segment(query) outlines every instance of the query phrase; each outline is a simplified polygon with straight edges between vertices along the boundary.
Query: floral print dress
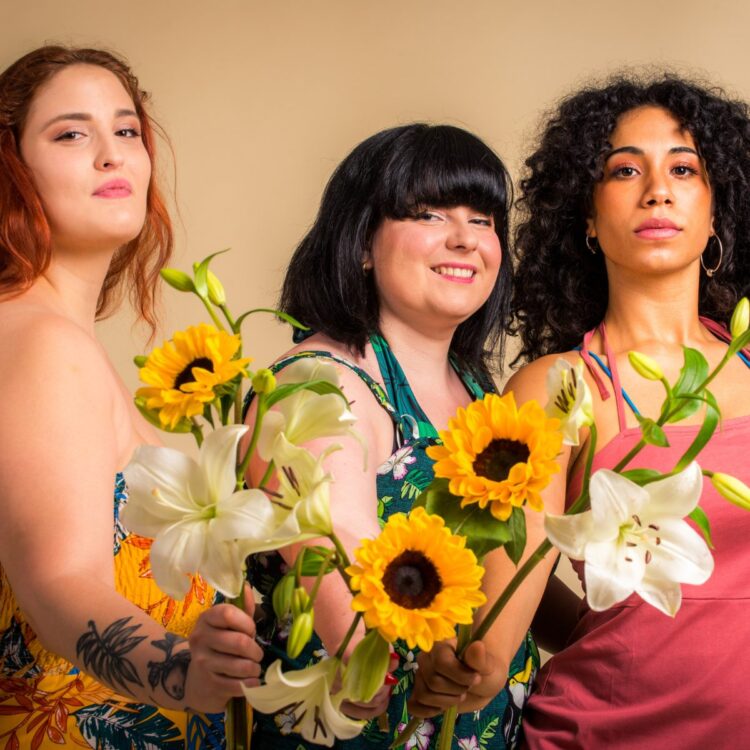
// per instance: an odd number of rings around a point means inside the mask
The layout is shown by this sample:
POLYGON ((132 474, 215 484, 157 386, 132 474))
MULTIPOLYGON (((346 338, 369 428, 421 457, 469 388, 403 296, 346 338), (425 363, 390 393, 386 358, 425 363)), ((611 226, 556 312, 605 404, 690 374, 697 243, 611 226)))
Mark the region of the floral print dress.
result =
MULTIPOLYGON (((4 570, 0 565, 0 750, 49 750, 63 745, 111 750, 218 750, 224 747, 223 714, 207 715, 189 712, 170 711, 139 703, 120 695, 60 657, 44 648, 17 605, 4 570)), ((120 509, 128 499, 123 475, 117 474, 114 496, 114 534, 115 588, 172 633, 185 636, 190 633, 199 614, 214 603, 217 594, 197 575, 185 599, 178 602, 165 595, 155 584, 149 562, 149 553, 152 540, 128 533, 119 521, 120 509)))
MULTIPOLYGON (((432 461, 426 454, 426 448, 439 442, 438 433, 419 406, 400 366, 384 338, 375 334, 369 339, 378 360, 383 386, 376 382, 364 371, 342 358, 320 351, 299 352, 276 363, 273 368, 277 371, 303 357, 324 357, 355 371, 370 388, 374 396, 394 421, 394 444, 392 454, 381 463, 377 470, 378 519, 382 527, 393 513, 409 513, 414 501, 433 479, 432 461)), ((520 743, 521 715, 539 665, 538 650, 529 632, 511 663, 508 684, 483 710, 459 715, 452 744, 454 750, 500 750, 517 747, 520 743)), ((265 651, 264 667, 280 658, 287 669, 301 669, 326 653, 316 635, 296 660, 289 659, 285 652, 289 621, 276 621, 271 604, 272 589, 288 569, 282 557, 274 552, 251 556, 248 571, 250 579, 263 596, 257 636, 265 651)), ((397 681, 388 708, 388 730, 377 720, 371 720, 357 738, 335 742, 334 747, 349 750, 385 750, 408 720, 406 701, 412 687, 418 651, 399 641, 394 646, 400 662, 393 674, 397 681)), ((293 732, 296 718, 291 707, 272 716, 255 712, 253 747, 298 750, 315 747, 293 732)), ((488 376, 470 371, 452 358, 451 363, 473 398, 480 398, 495 388, 488 376)), ((423 721, 405 748, 424 750, 436 746, 440 723, 440 716, 423 721)))

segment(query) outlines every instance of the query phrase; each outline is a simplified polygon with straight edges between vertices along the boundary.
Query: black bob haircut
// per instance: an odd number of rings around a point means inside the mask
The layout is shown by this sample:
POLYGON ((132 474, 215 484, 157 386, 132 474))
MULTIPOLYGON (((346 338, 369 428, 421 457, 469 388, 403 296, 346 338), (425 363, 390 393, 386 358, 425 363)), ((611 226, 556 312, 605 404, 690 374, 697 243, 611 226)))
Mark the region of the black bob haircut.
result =
POLYGON ((457 327, 450 350, 468 365, 487 367, 497 346, 501 343, 508 315, 512 263, 508 239, 508 214, 512 201, 511 183, 506 168, 494 152, 473 134, 453 126, 417 123, 378 132, 358 145, 335 170, 326 187, 315 223, 296 249, 288 267, 280 299, 279 307, 311 328, 363 354, 369 334, 379 332, 379 304, 373 273, 364 273, 362 266, 375 232, 383 220, 414 217, 423 206, 450 207, 465 205, 493 217, 503 254, 499 276, 489 298, 481 308, 457 327))
MULTIPOLYGON (((719 88, 699 84, 668 73, 657 76, 616 76, 603 85, 586 88, 563 100, 546 121, 537 150, 526 161, 527 173, 522 181, 518 206, 522 215, 516 230, 515 247, 519 259, 515 275, 510 334, 520 333, 522 348, 516 360, 532 360, 545 354, 567 351, 580 344, 584 334, 602 321, 608 305, 608 282, 602 252, 593 255, 586 247, 586 218, 591 215, 594 185, 602 178, 604 158, 610 147, 609 138, 622 114, 641 106, 655 106, 667 110, 693 138, 707 171, 713 197, 714 227, 723 244, 723 257, 719 271, 711 277, 701 273, 699 293, 699 314, 727 324, 736 303, 750 289, 750 112, 746 103, 729 99, 719 88)), ((706 263, 711 268, 720 260, 713 241, 705 251, 706 263)))

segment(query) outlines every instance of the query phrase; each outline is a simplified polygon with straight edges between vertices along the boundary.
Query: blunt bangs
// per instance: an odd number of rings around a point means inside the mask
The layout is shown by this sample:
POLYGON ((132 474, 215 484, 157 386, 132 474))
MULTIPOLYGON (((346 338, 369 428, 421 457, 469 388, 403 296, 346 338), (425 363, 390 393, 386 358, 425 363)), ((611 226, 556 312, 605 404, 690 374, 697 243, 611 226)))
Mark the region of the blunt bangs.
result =
POLYGON ((382 218, 402 219, 412 217, 423 207, 430 206, 441 207, 468 206, 479 212, 504 220, 512 198, 509 178, 502 162, 478 138, 464 130, 451 126, 426 126, 409 130, 401 136, 405 142, 394 152, 384 168, 374 203, 380 208, 382 218))

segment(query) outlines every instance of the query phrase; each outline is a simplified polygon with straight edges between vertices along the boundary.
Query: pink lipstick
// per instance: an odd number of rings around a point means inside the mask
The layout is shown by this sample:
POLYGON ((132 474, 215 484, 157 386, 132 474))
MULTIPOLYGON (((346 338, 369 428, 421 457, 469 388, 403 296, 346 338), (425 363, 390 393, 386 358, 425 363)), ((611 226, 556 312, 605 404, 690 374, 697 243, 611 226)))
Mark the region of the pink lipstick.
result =
POLYGON ((132 188, 129 182, 123 179, 115 179, 107 182, 100 186, 94 193, 96 197, 112 199, 113 198, 120 198, 129 197, 132 193, 132 188))

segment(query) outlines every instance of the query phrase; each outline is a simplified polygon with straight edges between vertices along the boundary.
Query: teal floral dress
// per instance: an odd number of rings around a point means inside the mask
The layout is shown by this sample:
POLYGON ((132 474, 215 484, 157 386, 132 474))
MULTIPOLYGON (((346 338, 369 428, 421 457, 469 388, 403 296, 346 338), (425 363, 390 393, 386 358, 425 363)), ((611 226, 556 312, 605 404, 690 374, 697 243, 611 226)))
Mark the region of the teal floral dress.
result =
MULTIPOLYGON (((387 411, 394 423, 394 452, 377 468, 378 519, 382 527, 393 513, 409 513, 414 501, 433 479, 432 461, 426 454, 426 448, 439 442, 438 433, 420 407, 394 354, 381 336, 373 335, 370 340, 377 358, 384 387, 377 383, 364 371, 344 359, 322 351, 299 352, 276 363, 275 372, 304 357, 323 357, 353 370, 368 385, 379 404, 387 411)), ((529 632, 512 661, 507 686, 482 710, 458 715, 452 747, 456 750, 500 750, 519 747, 522 711, 539 665, 538 650, 529 632)), ((288 569, 282 557, 274 552, 255 555, 249 559, 248 576, 262 596, 258 626, 258 639, 264 647, 264 668, 279 658, 287 669, 301 669, 327 653, 316 635, 297 659, 289 659, 285 651, 289 622, 275 620, 271 604, 272 589, 288 569)), ((388 731, 376 720, 369 722, 358 737, 335 743, 334 747, 349 750, 385 750, 408 720, 406 702, 412 687, 418 649, 409 649, 403 641, 393 645, 400 661, 393 675, 397 680, 388 708, 388 731)), ((316 747, 292 731, 296 718, 291 709, 271 715, 254 712, 253 747, 284 750, 303 750, 316 747)), ((472 397, 479 398, 495 389, 487 375, 470 371, 452 358, 451 363, 472 397)), ((441 718, 424 720, 406 746, 407 750, 428 750, 436 745, 441 718)))

